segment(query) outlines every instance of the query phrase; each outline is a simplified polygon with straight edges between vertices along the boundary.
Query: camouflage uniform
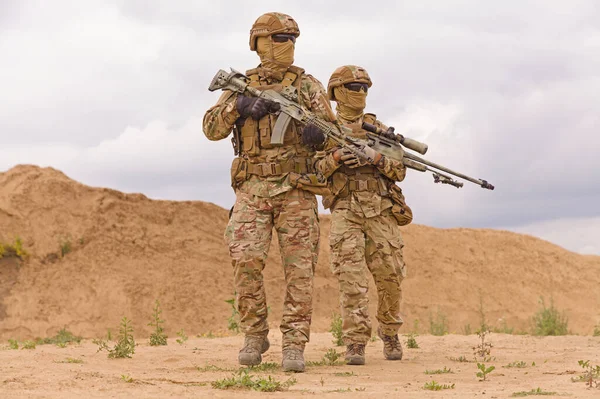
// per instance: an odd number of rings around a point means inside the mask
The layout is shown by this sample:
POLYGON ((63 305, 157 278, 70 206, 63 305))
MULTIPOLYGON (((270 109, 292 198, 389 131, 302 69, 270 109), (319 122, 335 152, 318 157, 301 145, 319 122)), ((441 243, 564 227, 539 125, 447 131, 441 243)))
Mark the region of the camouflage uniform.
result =
MULTIPOLYGON (((276 115, 268 114, 259 120, 241 119, 236 107, 237 94, 225 91, 215 106, 207 111, 203 123, 204 133, 209 140, 220 140, 229 136, 233 128, 240 154, 233 162, 231 174, 236 200, 225 234, 234 270, 234 279, 241 327, 247 337, 264 337, 268 334, 267 307, 262 274, 272 238, 273 227, 277 230, 286 284, 283 317, 280 327, 283 337, 282 348, 297 348, 302 350, 309 338, 312 309, 313 278, 319 246, 319 230, 317 201, 313 193, 297 188, 296 178, 313 173, 314 151, 301 144, 301 127, 292 122, 285 134, 283 146, 272 146, 269 139, 276 120, 276 115)), ((251 80, 250 85, 262 90, 269 89, 280 91, 285 87, 292 86, 297 90, 299 102, 317 115, 331 120, 332 113, 322 84, 302 69, 294 66, 279 71, 261 66, 246 72, 251 80)), ((256 49, 255 38, 266 31, 299 33, 296 23, 287 15, 276 13, 268 13, 259 18, 253 28, 250 45, 256 49)))
MULTIPOLYGON (((343 338, 346 345, 367 343, 371 336, 371 324, 368 312, 368 271, 373 275, 378 294, 377 317, 381 333, 387 336, 395 336, 403 322, 400 314, 400 303, 402 296, 401 283, 406 274, 402 251, 403 245, 398 220, 392 212, 395 203, 394 199, 401 197, 401 190, 393 182, 404 180, 406 169, 401 162, 384 157, 377 167, 369 164, 355 168, 350 168, 334 159, 335 143, 327 142, 328 154, 317 163, 317 167, 328 179, 332 195, 324 197, 323 204, 332 211, 330 240, 332 272, 338 277, 343 325, 343 338)), ((373 114, 360 114, 356 120, 343 119, 338 108, 338 121, 352 130, 352 137, 365 138, 367 133, 361 128, 363 121, 373 124, 383 129, 388 130, 373 114)), ((360 72, 354 69, 347 80, 360 81, 360 72)), ((329 95, 332 96, 332 83, 330 79, 329 95)))

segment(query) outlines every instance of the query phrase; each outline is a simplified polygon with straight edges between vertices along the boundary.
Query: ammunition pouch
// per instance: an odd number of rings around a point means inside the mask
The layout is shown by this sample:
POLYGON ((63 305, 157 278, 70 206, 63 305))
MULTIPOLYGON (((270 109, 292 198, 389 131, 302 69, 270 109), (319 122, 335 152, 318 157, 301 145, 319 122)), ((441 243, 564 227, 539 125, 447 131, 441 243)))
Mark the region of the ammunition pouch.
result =
POLYGON ((244 159, 239 157, 235 157, 233 161, 230 171, 231 181, 231 186, 235 189, 248 178, 248 174, 247 170, 248 162, 244 159))
POLYGON ((390 183, 389 189, 390 197, 393 203, 391 210, 393 215, 396 219, 399 225, 402 226, 407 225, 411 223, 413 219, 413 214, 411 208, 406 204, 404 196, 400 187, 393 183, 390 183))
POLYGON ((307 191, 316 195, 327 196, 331 194, 331 192, 328 186, 326 179, 322 178, 313 173, 311 174, 302 174, 291 172, 289 175, 290 183, 293 187, 307 191))

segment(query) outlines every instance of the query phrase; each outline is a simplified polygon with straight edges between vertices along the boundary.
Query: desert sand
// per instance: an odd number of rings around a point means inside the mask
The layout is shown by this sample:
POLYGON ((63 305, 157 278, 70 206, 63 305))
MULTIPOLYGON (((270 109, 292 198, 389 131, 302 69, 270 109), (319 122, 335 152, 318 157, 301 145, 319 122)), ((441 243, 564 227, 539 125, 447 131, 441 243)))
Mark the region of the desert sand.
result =
MULTIPOLYGON (((82 344, 63 348, 43 344, 32 350, 0 350, 0 397, 65 397, 76 396, 151 397, 232 396, 231 392, 212 389, 209 383, 232 372, 201 372, 196 368, 211 364, 233 369, 242 337, 198 338, 209 333, 228 335, 227 321, 232 309, 225 301, 233 297, 231 265, 222 236, 227 220, 227 209, 200 201, 157 201, 140 194, 127 194, 106 188, 93 188, 76 182, 55 169, 22 164, 0 174, 0 242, 8 243, 20 236, 29 255, 25 261, 13 258, 0 259, 0 342, 52 336, 62 327, 86 338, 82 344), (131 319, 139 345, 133 359, 109 360, 90 340, 105 335, 108 328, 115 332, 123 315, 131 319), (170 344, 164 348, 147 346, 150 316, 155 299, 160 299, 170 344), (174 342, 175 333, 183 328, 191 339, 181 346, 174 342), (84 360, 82 364, 56 363, 69 357, 84 360), (132 383, 123 382, 121 374, 131 375, 132 383), (67 242, 71 250, 60 254, 67 242)), ((600 339, 590 336, 600 317, 600 257, 579 255, 534 237, 490 229, 439 229, 412 224, 402 229, 408 270, 403 301, 404 333, 411 331, 418 320, 420 334, 427 333, 430 318, 439 312, 447 317, 450 334, 443 337, 419 336, 420 349, 408 350, 402 363, 384 362, 379 341, 368 344, 367 366, 358 368, 347 366, 309 368, 307 373, 293 376, 299 381, 288 392, 272 394, 285 397, 351 388, 347 395, 425 397, 507 397, 513 392, 541 388, 578 397, 600 397, 600 390, 586 390, 583 384, 570 383, 573 371, 579 372, 578 359, 600 363, 600 339), (541 297, 550 300, 569 318, 569 332, 582 336, 539 337, 492 334, 494 371, 489 382, 478 382, 475 363, 453 363, 447 357, 464 355, 471 358, 476 335, 455 335, 478 327, 482 305, 489 325, 522 333, 531 333, 532 319, 541 297), (432 393, 421 388, 430 378, 424 370, 451 367, 454 373, 434 377, 439 383, 456 383, 455 389, 432 393), (501 367, 515 361, 536 362, 536 366, 520 369, 501 367), (354 371, 353 377, 336 375, 354 371)), ((307 349, 307 360, 319 360, 332 343, 328 330, 332 314, 338 307, 337 283, 329 270, 328 242, 329 216, 321 215, 322 240, 314 293, 313 338, 307 349)), ((264 361, 280 362, 278 322, 283 298, 283 280, 277 245, 273 242, 265 273, 273 346, 264 361)), ((281 380, 290 378, 277 369, 270 374, 281 380)), ((370 290, 371 305, 376 304, 376 291, 370 290)))

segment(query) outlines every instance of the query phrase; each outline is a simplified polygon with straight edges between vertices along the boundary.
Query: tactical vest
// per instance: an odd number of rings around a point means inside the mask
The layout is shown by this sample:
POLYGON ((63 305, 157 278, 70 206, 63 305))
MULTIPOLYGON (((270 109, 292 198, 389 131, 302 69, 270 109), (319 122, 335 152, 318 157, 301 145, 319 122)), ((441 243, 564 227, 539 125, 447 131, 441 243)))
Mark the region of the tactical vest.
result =
MULTIPOLYGON (((272 130, 278 115, 268 114, 258 121, 251 118, 247 118, 235 127, 239 130, 240 140, 239 146, 241 155, 250 158, 261 155, 262 150, 275 148, 271 143, 272 130)), ((304 70, 300 68, 292 66, 288 70, 284 75, 283 79, 280 83, 268 84, 259 78, 258 69, 252 69, 245 72, 250 79, 249 86, 254 87, 261 91, 269 89, 279 92, 288 87, 293 87, 298 95, 299 102, 301 98, 299 91, 304 70)), ((284 136, 283 146, 297 146, 300 150, 301 136, 301 130, 293 120, 284 136)), ((307 156, 308 154, 305 150, 306 153, 301 155, 307 156)))
MULTIPOLYGON (((352 168, 342 165, 336 173, 341 173, 346 176, 347 180, 343 189, 339 191, 338 196, 342 198, 348 196, 351 192, 358 191, 368 191, 375 192, 382 196, 389 196, 388 186, 391 181, 380 173, 376 167, 371 165, 367 165, 356 168, 352 168)), ((344 124, 344 126, 352 129, 352 137, 363 139, 366 138, 367 132, 362 129, 362 123, 366 122, 374 125, 377 117, 373 114, 366 114, 356 122, 349 124, 344 124)), ((334 173, 334 182, 337 180, 334 173)))

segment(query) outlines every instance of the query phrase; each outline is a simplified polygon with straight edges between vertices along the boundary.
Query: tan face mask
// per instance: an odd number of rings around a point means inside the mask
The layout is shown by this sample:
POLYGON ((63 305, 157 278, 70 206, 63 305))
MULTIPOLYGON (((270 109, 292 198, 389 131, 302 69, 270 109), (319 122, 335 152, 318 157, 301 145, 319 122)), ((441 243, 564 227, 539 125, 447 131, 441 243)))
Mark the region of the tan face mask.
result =
POLYGON ((294 53, 295 47, 294 43, 290 40, 281 43, 275 42, 269 37, 259 37, 257 40, 257 52, 261 60, 262 66, 269 69, 280 72, 284 72, 294 63, 294 53))
POLYGON ((366 106, 367 93, 361 89, 359 92, 349 90, 343 86, 334 88, 334 98, 337 103, 336 110, 343 119, 352 121, 361 117, 366 106))

